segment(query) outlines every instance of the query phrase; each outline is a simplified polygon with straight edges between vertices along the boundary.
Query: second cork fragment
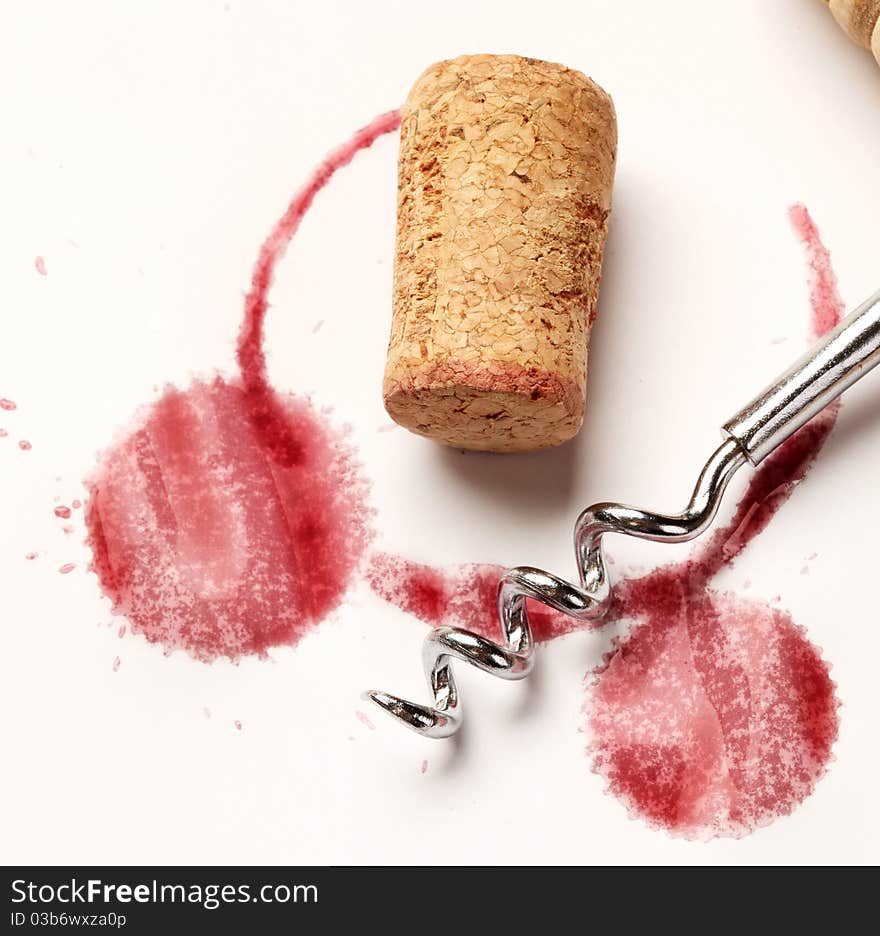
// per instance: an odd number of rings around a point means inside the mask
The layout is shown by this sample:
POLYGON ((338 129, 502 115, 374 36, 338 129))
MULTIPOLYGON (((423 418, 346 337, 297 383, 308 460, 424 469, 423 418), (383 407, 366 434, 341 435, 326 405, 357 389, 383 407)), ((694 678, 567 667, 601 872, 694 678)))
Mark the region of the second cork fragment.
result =
POLYGON ((595 315, 618 143, 612 99, 592 80, 560 65, 514 56, 477 55, 436 63, 419 78, 406 101, 401 130, 398 194, 398 222, 392 326, 383 390, 386 408, 394 420, 416 433, 448 445, 488 451, 525 451, 557 445, 576 435, 584 416, 589 331, 595 315))

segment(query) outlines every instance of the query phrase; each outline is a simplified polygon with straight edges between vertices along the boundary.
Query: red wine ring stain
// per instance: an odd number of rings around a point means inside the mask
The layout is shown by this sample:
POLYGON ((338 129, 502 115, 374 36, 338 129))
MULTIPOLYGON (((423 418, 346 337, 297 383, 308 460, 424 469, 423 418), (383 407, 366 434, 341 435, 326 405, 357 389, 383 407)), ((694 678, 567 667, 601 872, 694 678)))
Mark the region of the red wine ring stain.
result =
POLYGON ((399 127, 400 115, 395 111, 377 119, 324 161, 292 201, 259 252, 238 343, 240 380, 197 382, 184 391, 169 387, 159 401, 144 410, 126 436, 103 456, 91 478, 85 516, 97 579, 117 612, 126 616, 133 630, 169 650, 180 648, 206 662, 222 656, 235 660, 246 654, 264 655, 270 647, 294 643, 339 606, 372 537, 366 485, 349 444, 306 401, 276 393, 268 384, 263 349, 263 327, 274 270, 312 201, 335 172, 379 137, 399 127))

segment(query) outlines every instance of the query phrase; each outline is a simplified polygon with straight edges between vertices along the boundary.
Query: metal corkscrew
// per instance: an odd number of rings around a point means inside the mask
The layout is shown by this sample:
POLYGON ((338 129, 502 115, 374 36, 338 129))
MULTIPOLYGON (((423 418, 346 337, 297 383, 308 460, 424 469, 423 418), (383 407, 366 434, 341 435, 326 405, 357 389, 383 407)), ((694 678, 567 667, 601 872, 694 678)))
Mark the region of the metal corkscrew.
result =
POLYGON ((461 703, 451 664, 456 658, 502 679, 517 680, 529 675, 534 663, 534 645, 525 599, 532 599, 581 621, 603 617, 610 604, 611 590, 601 542, 606 533, 618 533, 660 542, 681 543, 701 535, 712 523, 727 485, 738 468, 748 461, 755 467, 802 426, 880 362, 880 292, 876 293, 820 340, 771 385, 723 425, 724 442, 715 450, 702 470, 687 507, 679 514, 659 514, 615 503, 598 503, 583 511, 575 524, 574 541, 580 584, 573 584, 551 573, 527 566, 508 569, 500 578, 497 603, 504 644, 496 643, 468 630, 447 626, 432 629, 423 646, 423 663, 434 698, 433 706, 420 705, 378 690, 369 690, 366 697, 407 726, 427 737, 442 738, 456 733, 462 721, 461 703))

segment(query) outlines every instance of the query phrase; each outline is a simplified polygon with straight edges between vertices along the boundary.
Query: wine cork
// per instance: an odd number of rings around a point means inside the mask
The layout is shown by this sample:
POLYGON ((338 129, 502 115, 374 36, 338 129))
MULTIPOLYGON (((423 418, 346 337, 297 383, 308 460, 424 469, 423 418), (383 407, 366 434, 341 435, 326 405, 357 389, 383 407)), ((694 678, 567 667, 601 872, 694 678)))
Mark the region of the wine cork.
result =
POLYGON ((524 451, 556 445, 574 436, 583 421, 589 332, 595 315, 616 157, 616 120, 612 99, 590 79, 560 65, 509 55, 475 55, 434 64, 418 79, 405 104, 401 129, 393 319, 383 389, 386 409, 395 421, 414 432, 450 446, 489 451, 524 451))
POLYGON ((872 51, 880 65, 880 0, 824 0, 836 20, 852 40, 863 47, 872 51))

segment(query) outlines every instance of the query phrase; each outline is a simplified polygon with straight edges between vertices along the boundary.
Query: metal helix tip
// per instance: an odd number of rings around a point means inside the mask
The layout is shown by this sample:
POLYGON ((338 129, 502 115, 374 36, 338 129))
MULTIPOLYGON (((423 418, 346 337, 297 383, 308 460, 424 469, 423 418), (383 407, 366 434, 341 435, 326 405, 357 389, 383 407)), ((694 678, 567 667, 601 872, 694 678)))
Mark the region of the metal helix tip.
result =
POLYGON ((455 715, 444 714, 434 708, 417 704, 379 690, 370 690, 364 693, 364 698, 372 702, 384 711, 395 718, 402 724, 425 737, 438 738, 449 737, 459 729, 459 720, 455 715))

